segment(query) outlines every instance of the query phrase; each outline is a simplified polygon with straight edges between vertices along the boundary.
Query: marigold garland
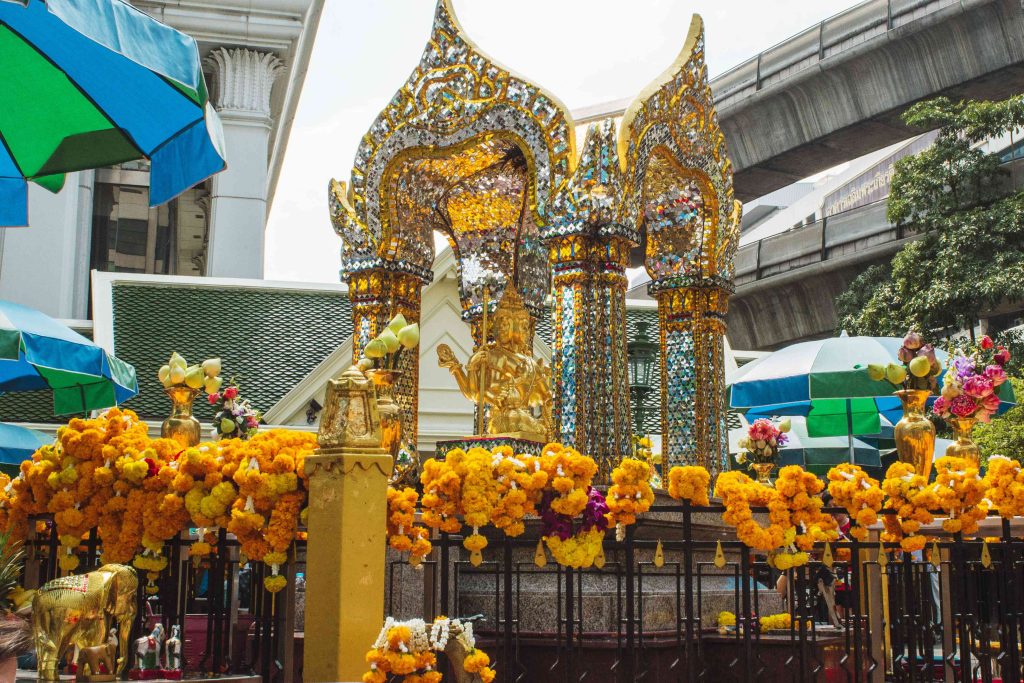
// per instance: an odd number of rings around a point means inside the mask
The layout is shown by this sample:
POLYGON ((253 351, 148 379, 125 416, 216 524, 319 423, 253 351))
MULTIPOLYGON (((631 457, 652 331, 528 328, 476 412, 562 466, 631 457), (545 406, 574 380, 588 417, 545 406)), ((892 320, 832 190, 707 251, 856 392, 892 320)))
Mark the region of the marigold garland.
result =
POLYGON ((994 455, 989 458, 987 474, 985 478, 986 496, 1003 519, 1011 519, 1016 516, 1024 516, 1024 470, 1018 462, 1001 455, 994 455))
POLYGON ((838 536, 835 520, 821 512, 822 502, 818 495, 825 485, 814 475, 797 466, 788 466, 781 469, 774 488, 762 484, 737 471, 723 472, 716 481, 715 494, 722 498, 726 508, 722 519, 736 528, 738 538, 749 547, 773 554, 776 567, 781 570, 806 564, 810 558, 807 553, 817 542, 835 540, 838 536), (766 528, 753 519, 752 507, 768 507, 769 524, 766 528))
POLYGON ((836 504, 845 508, 852 522, 849 534, 862 543, 868 539, 868 528, 878 522, 878 513, 882 508, 885 495, 878 481, 870 477, 857 465, 845 463, 832 468, 827 474, 829 481, 828 490, 836 504))
MULTIPOLYGON (((58 561, 65 572, 77 568, 76 552, 82 538, 96 528, 102 548, 102 563, 131 563, 148 575, 147 592, 156 591, 154 581, 168 564, 162 553, 165 543, 193 524, 204 532, 189 554, 197 560, 212 552, 213 530, 232 523, 248 557, 259 560, 269 553, 282 559, 295 536, 300 513, 307 501, 303 460, 316 446, 315 434, 278 430, 264 433, 247 442, 232 440, 183 449, 175 440, 148 438, 146 425, 131 411, 113 408, 92 419, 75 418, 59 429, 56 443, 39 448, 31 459, 22 463, 20 475, 12 481, 0 479, 0 524, 19 538, 26 538, 31 517, 52 513, 61 543, 58 561)), ((282 585, 277 570, 281 562, 270 562, 274 586, 282 585)))
POLYGON ((371 669, 362 676, 363 683, 382 683, 399 678, 406 683, 440 683, 443 679, 442 673, 436 669, 437 663, 435 652, 444 652, 451 638, 455 638, 466 652, 462 667, 465 672, 478 675, 484 683, 491 683, 495 677, 488 655, 476 647, 471 623, 440 616, 429 625, 420 619, 399 622, 388 616, 373 646, 367 653, 365 658, 371 669))
POLYGON ((410 552, 410 564, 417 565, 432 551, 432 545, 429 539, 429 532, 425 527, 415 524, 415 513, 419 495, 415 489, 408 487, 400 490, 389 486, 387 493, 388 506, 387 531, 389 546, 399 552, 410 552))
POLYGON ((632 458, 624 458, 613 471, 611 476, 612 484, 608 490, 606 501, 609 508, 608 519, 610 524, 615 526, 617 540, 623 540, 625 526, 635 524, 637 515, 648 511, 654 501, 654 493, 650 483, 653 469, 648 462, 632 458))
POLYGON ((912 552, 923 549, 927 541, 926 537, 918 533, 922 525, 931 523, 934 519, 932 512, 939 504, 934 488, 928 485, 924 477, 916 473, 914 466, 907 463, 897 462, 890 466, 882 483, 882 488, 887 497, 885 506, 895 511, 895 514, 886 514, 883 518, 885 530, 882 535, 882 540, 888 542, 899 542, 903 551, 912 552))
POLYGON ((672 499, 689 501, 693 506, 708 506, 710 502, 709 496, 710 474, 705 468, 698 466, 675 466, 669 472, 669 484, 668 493, 672 499))
POLYGON ((974 534, 978 530, 979 522, 987 516, 988 506, 984 502, 986 487, 977 467, 964 458, 946 456, 935 460, 936 480, 933 486, 939 507, 950 516, 942 522, 943 529, 950 533, 974 534))

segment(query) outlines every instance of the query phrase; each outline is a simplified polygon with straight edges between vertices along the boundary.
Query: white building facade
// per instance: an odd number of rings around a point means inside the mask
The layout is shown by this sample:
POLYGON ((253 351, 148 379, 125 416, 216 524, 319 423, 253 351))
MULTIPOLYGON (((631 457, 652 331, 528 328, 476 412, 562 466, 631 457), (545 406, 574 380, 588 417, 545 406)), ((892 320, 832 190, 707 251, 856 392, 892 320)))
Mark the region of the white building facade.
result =
POLYGON ((64 190, 55 195, 30 183, 29 206, 30 227, 0 229, 0 297, 36 308, 58 319, 91 319, 89 270, 174 275, 262 279, 266 224, 325 0, 218 0, 214 3, 191 0, 138 0, 132 3, 157 19, 197 38, 212 102, 220 114, 224 127, 227 170, 155 210, 148 207, 149 162, 131 162, 117 167, 69 174, 64 190))

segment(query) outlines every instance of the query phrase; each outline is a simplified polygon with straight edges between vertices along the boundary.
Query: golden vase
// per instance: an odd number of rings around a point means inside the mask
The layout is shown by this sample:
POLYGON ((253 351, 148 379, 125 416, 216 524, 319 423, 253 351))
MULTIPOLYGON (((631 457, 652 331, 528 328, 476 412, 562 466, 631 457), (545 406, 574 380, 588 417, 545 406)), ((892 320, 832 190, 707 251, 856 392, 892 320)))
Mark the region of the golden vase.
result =
POLYGON ((911 389, 894 392, 902 404, 903 416, 894 427, 894 437, 900 462, 913 465, 917 474, 921 475, 927 480, 931 472, 936 434, 935 426, 925 415, 927 399, 932 393, 926 389, 911 389))
POLYGON ((175 386, 165 388, 165 392, 172 402, 172 413, 162 424, 161 431, 161 437, 173 439, 186 447, 198 445, 201 437, 201 424, 192 414, 194 400, 199 392, 186 386, 175 386))
POLYGON ((774 462, 755 462, 750 464, 757 474, 757 481, 762 484, 769 485, 771 484, 770 476, 776 466, 774 462))
POLYGON ((400 409, 394 398, 395 386, 402 373, 398 370, 382 369, 371 369, 365 373, 373 383, 376 389, 377 399, 377 407, 380 418, 382 435, 381 448, 385 449, 392 457, 397 459, 400 447, 402 431, 400 409))
POLYGON ((967 417, 959 418, 953 417, 946 420, 953 430, 955 439, 947 448, 945 454, 947 456, 964 458, 971 462, 975 467, 980 467, 980 449, 971 437, 972 430, 977 421, 976 417, 967 417))

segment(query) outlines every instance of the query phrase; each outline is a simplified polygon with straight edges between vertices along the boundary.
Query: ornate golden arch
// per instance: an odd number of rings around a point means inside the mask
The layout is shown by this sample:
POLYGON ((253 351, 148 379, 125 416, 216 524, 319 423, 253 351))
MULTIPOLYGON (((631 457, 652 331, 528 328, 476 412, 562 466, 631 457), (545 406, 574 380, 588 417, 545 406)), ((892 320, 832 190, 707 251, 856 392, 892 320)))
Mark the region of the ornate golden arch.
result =
POLYGON ((701 17, 694 15, 684 46, 674 63, 636 98, 623 115, 617 147, 625 178, 619 220, 640 230, 644 241, 644 264, 652 280, 648 290, 658 298, 662 356, 662 417, 663 451, 668 465, 701 464, 715 472, 727 466, 728 442, 726 424, 724 353, 725 317, 734 274, 733 261, 739 238, 741 206, 734 198, 732 167, 715 109, 704 59, 704 31, 701 17))
MULTIPOLYGON (((345 276, 374 267, 429 278, 434 255, 432 231, 439 230, 448 236, 459 259, 463 306, 469 318, 480 308, 476 290, 486 281, 496 299, 512 275, 513 264, 536 269, 537 253, 546 265, 546 258, 539 244, 539 228, 549 220, 553 199, 570 177, 575 161, 575 134, 568 111, 555 96, 509 71, 482 52, 465 33, 449 0, 438 0, 431 36, 417 67, 374 122, 359 145, 349 187, 332 180, 330 193, 332 221, 343 240, 342 271, 345 276)), ((537 272, 521 278, 521 294, 536 311, 547 292, 532 291, 547 273, 537 272)))
MULTIPOLYGON (((419 321, 421 287, 432 280, 435 229, 446 235, 456 254, 464 319, 473 321, 482 311, 483 288, 496 303, 512 281, 535 316, 540 314, 548 293, 549 271, 546 251, 538 231, 549 219, 554 198, 570 177, 575 160, 574 126, 564 105, 547 91, 514 74, 487 56, 468 38, 449 0, 438 0, 431 35, 417 67, 370 126, 358 149, 349 185, 331 180, 329 192, 331 220, 342 241, 341 273, 348 281, 355 325, 354 354, 358 358, 365 343, 397 312, 411 321, 419 321)), ((403 409, 404 445, 414 445, 417 421, 418 359, 407 360, 396 394, 403 409)))

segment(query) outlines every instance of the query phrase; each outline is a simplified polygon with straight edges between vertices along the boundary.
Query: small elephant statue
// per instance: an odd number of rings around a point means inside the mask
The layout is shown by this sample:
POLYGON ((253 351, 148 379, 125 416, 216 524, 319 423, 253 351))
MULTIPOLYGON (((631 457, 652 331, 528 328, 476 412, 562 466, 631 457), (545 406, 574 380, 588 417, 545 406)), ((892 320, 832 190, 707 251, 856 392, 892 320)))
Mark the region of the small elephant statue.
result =
POLYGON ((77 667, 76 680, 96 681, 101 680, 112 680, 116 667, 115 661, 118 645, 118 632, 116 628, 111 628, 106 643, 100 645, 80 648, 76 662, 77 667))

